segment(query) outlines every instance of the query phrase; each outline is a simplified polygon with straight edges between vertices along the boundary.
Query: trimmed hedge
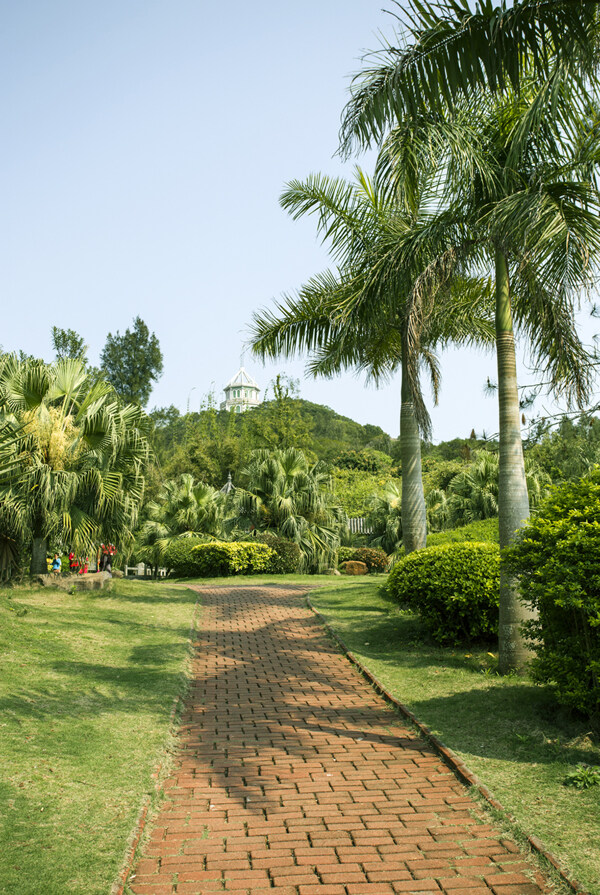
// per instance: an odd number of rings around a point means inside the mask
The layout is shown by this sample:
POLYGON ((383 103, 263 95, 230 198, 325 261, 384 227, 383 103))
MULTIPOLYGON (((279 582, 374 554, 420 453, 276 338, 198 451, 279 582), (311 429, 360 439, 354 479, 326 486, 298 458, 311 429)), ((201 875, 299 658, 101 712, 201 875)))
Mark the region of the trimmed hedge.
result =
POLYGON ((499 548, 496 544, 464 542, 433 547, 413 552, 398 562, 391 571, 387 583, 387 592, 401 603, 417 611, 434 639, 440 643, 451 644, 489 639, 498 634, 499 575, 499 548))
POLYGON ((387 554, 380 548, 358 547, 340 547, 338 551, 338 567, 348 561, 358 561, 366 564, 369 572, 385 572, 389 566, 390 560, 387 554))
POLYGON ((302 553, 298 544, 285 538, 280 537, 272 532, 265 531, 256 536, 256 542, 269 546, 275 553, 272 559, 272 565, 269 571, 279 574, 288 574, 298 572, 302 558, 302 553))
POLYGON ((275 551, 267 545, 253 542, 225 542, 198 545, 193 550, 193 558, 197 570, 194 574, 200 577, 217 577, 241 574, 253 574, 271 571, 273 560, 276 555, 275 551))
POLYGON ((166 567, 171 570, 176 577, 193 577, 198 575, 196 559, 193 552, 196 547, 205 543, 195 538, 182 538, 172 542, 166 547, 163 560, 166 567))
POLYGON ((536 681, 554 685, 559 702, 584 713, 600 730, 600 469, 589 476, 557 486, 519 533, 517 543, 503 551, 503 558, 508 568, 520 576, 521 596, 539 616, 524 625, 526 635, 536 655, 531 662, 531 674, 536 681))

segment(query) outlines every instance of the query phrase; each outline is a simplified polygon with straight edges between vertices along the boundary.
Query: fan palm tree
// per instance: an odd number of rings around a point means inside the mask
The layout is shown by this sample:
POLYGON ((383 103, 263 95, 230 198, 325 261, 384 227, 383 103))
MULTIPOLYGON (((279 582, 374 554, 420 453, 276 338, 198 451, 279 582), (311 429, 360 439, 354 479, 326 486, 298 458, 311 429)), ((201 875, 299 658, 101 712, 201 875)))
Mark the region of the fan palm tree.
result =
POLYGON ((92 382, 81 360, 65 358, 52 365, 33 360, 23 361, 9 354, 0 360, 0 439, 8 461, 0 475, 0 500, 5 511, 9 510, 32 539, 31 574, 45 573, 49 537, 70 545, 78 552, 87 552, 101 540, 121 544, 131 540, 144 490, 144 473, 149 457, 149 420, 139 406, 121 405, 110 385, 100 381, 92 382))
MULTIPOLYGON (((451 528, 467 524, 474 521, 498 516, 499 478, 499 454, 484 450, 474 453, 472 462, 452 478, 445 492, 433 491, 428 494, 428 503, 432 509, 431 521, 439 528, 451 528)), ((539 502, 545 490, 551 483, 550 477, 542 471, 534 461, 525 459, 525 471, 530 507, 534 508, 539 502)))
POLYGON ((330 376, 353 367, 377 382, 401 369, 401 398, 400 431, 402 472, 402 539, 407 553, 426 546, 426 518, 421 469, 421 435, 430 435, 430 421, 421 390, 419 370, 423 366, 429 370, 435 397, 439 386, 439 366, 433 349, 452 342, 464 344, 492 340, 490 292, 486 280, 474 278, 454 281, 445 304, 438 303, 428 319, 418 321, 409 314, 406 299, 423 264, 422 253, 416 251, 410 262, 397 265, 394 258, 396 241, 423 217, 430 187, 430 178, 412 171, 404 179, 404 196, 387 197, 358 169, 355 183, 315 175, 305 182, 293 181, 282 195, 281 202, 296 218, 310 212, 318 213, 318 228, 341 266, 336 273, 326 271, 303 286, 296 297, 288 297, 273 310, 255 313, 251 338, 253 351, 261 357, 291 356, 307 350, 311 357, 308 369, 314 375, 330 376), (417 353, 414 365, 409 362, 410 334, 417 353))
POLYGON ((235 523, 244 530, 271 531, 298 544, 302 552, 304 570, 315 571, 331 566, 340 543, 340 533, 346 525, 346 518, 342 509, 336 504, 332 488, 332 479, 326 466, 321 461, 311 466, 303 453, 294 447, 283 450, 260 450, 253 452, 251 462, 239 473, 240 487, 236 487, 234 494, 235 523))
POLYGON ((369 546, 382 548, 388 555, 393 555, 401 548, 403 543, 401 485, 396 482, 388 482, 381 495, 374 495, 370 498, 367 519, 367 525, 370 531, 368 538, 369 546))
POLYGON ((140 549, 135 552, 142 562, 147 562, 156 571, 161 564, 167 547, 175 540, 183 538, 193 538, 199 540, 212 540, 224 537, 224 520, 225 494, 202 482, 196 482, 191 474, 183 473, 176 479, 165 482, 156 499, 145 506, 147 517, 141 528, 138 538, 140 549))
MULTIPOLYGON (((597 227, 598 193, 590 172, 597 160, 588 133, 598 128, 598 115, 591 105, 582 118, 576 104, 569 105, 570 91, 563 85, 558 108, 553 115, 554 97, 531 88, 479 106, 477 116, 468 104, 459 105, 450 116, 435 115, 433 122, 421 122, 418 134, 411 119, 400 123, 386 140, 382 170, 387 177, 394 169, 393 157, 405 154, 406 133, 417 134, 420 151, 427 153, 434 145, 437 158, 444 144, 445 176, 439 180, 438 211, 422 224, 416 224, 408 237, 397 241, 396 263, 408 263, 416 251, 425 250, 434 259, 417 280, 409 300, 414 318, 427 317, 440 287, 469 272, 494 271, 496 302, 495 320, 498 375, 500 451, 499 495, 500 543, 505 547, 530 513, 521 442, 515 354, 514 322, 527 338, 535 361, 549 372, 554 389, 583 404, 590 388, 590 364, 574 325, 574 304, 583 288, 593 283, 593 259, 600 248, 600 234, 597 227)), ((522 667, 528 656, 519 630, 525 614, 513 579, 501 572, 500 667, 504 671, 522 667)))

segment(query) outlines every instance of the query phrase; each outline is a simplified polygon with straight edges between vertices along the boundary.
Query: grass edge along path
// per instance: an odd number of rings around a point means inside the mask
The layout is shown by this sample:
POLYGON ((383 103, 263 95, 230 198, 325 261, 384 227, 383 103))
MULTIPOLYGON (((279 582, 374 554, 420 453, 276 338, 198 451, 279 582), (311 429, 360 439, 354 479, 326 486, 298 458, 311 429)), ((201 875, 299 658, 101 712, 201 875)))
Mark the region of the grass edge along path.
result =
MULTIPOLYGON (((120 870, 110 890, 110 895, 122 895, 133 866, 143 849, 147 821, 152 819, 158 811, 162 794, 162 784, 168 775, 169 767, 169 750, 165 743, 165 752, 160 758, 152 774, 155 783, 153 791, 146 795, 141 806, 134 826, 129 836, 120 870)), ((191 662, 200 606, 200 595, 196 594, 194 608, 188 634, 188 650, 185 673, 185 685, 174 697, 169 717, 169 740, 174 743, 180 725, 179 718, 184 706, 191 678, 191 662)))
POLYGON ((44 895, 106 895, 122 870, 125 846, 140 821, 140 809, 155 800, 157 779, 167 773, 176 725, 176 705, 189 684, 190 629, 198 615, 196 594, 166 582, 135 582, 115 580, 112 592, 87 592, 72 595, 49 588, 21 587, 0 590, 0 703, 1 707, 0 750, 3 772, 0 782, 0 894, 38 895, 43 885, 44 895))
MULTIPOLYGON (((520 687, 531 690, 536 701, 543 705, 548 693, 520 679, 509 682, 492 672, 498 659, 486 650, 466 652, 464 647, 453 650, 417 643, 423 633, 416 619, 400 612, 379 590, 385 578, 355 580, 354 587, 335 593, 335 586, 313 590, 306 601, 351 661, 391 703, 427 737, 460 778, 477 792, 494 817, 505 822, 516 838, 541 857, 544 868, 567 891, 600 895, 600 856, 593 844, 588 846, 587 857, 595 851, 596 859, 588 863, 580 856, 586 836, 572 820, 570 829, 546 830, 538 837, 532 815, 537 816, 545 799, 543 788, 548 776, 540 772, 539 791, 532 801, 531 812, 523 812, 523 804, 511 798, 512 793, 497 770, 498 761, 485 759, 485 732, 480 729, 478 735, 483 742, 479 759, 457 736, 454 725, 445 726, 440 704, 447 700, 456 708, 456 697, 469 704, 468 683, 462 693, 451 694, 453 665, 464 675, 466 665, 473 681, 481 674, 484 689, 507 686, 518 695, 520 687), (421 670, 413 667, 414 652, 421 649, 444 667, 421 670), (415 699, 415 679, 426 686, 428 699, 415 699), (413 638, 402 643, 397 636, 404 626, 413 638), (476 664, 485 665, 484 657, 489 657, 487 667, 474 670, 476 664), (494 793, 497 788, 501 794, 498 799, 494 793)), ((596 811, 595 826, 596 842, 600 841, 600 787, 582 792, 561 786, 559 795, 578 804, 580 819, 586 811, 584 801, 596 811)), ((559 752, 557 764, 561 767, 560 742, 530 743, 515 730, 518 746, 524 745, 526 762, 534 769, 548 761, 546 747, 559 752)), ((563 750, 600 764, 600 750, 580 734, 573 740, 584 741, 588 752, 575 747, 563 750)), ((513 722, 516 728, 528 729, 528 719, 513 722)), ((476 710, 469 718, 475 727, 481 720, 476 710)), ((563 718, 556 724, 563 729, 569 723, 563 718)), ((517 775, 523 766, 523 758, 518 765, 514 756, 517 775)), ((501 761, 506 765, 512 762, 504 756, 501 761)))

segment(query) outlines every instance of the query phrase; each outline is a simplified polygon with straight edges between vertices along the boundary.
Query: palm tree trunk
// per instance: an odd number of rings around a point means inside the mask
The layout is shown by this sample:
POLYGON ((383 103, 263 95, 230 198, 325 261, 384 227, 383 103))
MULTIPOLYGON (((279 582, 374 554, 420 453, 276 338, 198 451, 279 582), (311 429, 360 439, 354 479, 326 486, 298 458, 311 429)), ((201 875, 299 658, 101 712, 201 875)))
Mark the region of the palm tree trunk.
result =
POLYGON ((417 422, 413 397, 408 385, 406 351, 402 351, 402 373, 400 431, 402 475, 401 509, 403 546, 406 554, 426 546, 426 509, 423 490, 421 458, 421 444, 419 428, 417 422))
POLYGON ((47 564, 47 538, 34 537, 32 543, 32 550, 30 566, 30 573, 32 576, 42 574, 46 575, 48 571, 47 564))
MULTIPOLYGON (((503 253, 496 249, 496 335, 499 403, 499 494, 498 499, 500 547, 505 547, 512 541, 516 532, 529 517, 529 505, 520 428, 520 413, 517 382, 515 344, 512 317, 509 278, 507 262, 503 253)), ((499 661, 500 672, 505 674, 511 671, 522 671, 530 655, 521 632, 521 623, 531 616, 519 597, 517 580, 501 568, 500 581, 499 661)))

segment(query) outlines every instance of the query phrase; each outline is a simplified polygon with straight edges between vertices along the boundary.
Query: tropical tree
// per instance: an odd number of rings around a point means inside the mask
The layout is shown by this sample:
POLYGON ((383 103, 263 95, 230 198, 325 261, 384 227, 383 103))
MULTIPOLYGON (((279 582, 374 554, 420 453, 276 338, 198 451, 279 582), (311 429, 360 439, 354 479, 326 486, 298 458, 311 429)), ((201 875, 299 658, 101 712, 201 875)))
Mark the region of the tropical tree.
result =
POLYGON ((144 473, 149 458, 148 419, 139 407, 121 404, 111 387, 101 380, 91 383, 84 361, 65 358, 52 365, 33 360, 20 361, 15 355, 0 358, 0 454, 6 461, 0 464, 0 504, 4 513, 10 513, 20 533, 32 539, 31 574, 45 573, 49 538, 58 544, 71 545, 78 552, 88 552, 101 541, 124 544, 131 540, 144 490, 144 473))
MULTIPOLYGON (((516 371, 514 324, 527 336, 534 361, 549 371, 552 386, 580 404, 586 400, 590 384, 590 364, 574 325, 574 304, 583 289, 594 281, 591 260, 600 247, 600 235, 597 227, 598 193, 590 173, 596 160, 588 135, 598 127, 598 114, 590 104, 583 109, 571 87, 561 83, 559 92, 533 85, 484 104, 457 104, 451 114, 438 113, 416 127, 413 118, 400 121, 388 137, 383 154, 385 175, 394 170, 394 157, 405 157, 407 134, 417 138, 418 149, 412 146, 413 155, 432 151, 445 162, 445 175, 438 181, 437 212, 423 225, 416 225, 407 239, 397 241, 397 263, 405 263, 426 245, 433 260, 418 278, 410 298, 416 316, 427 316, 441 286, 470 271, 492 270, 495 278, 500 450, 499 496, 500 544, 505 547, 528 516, 529 509, 520 431, 520 418, 516 371)), ((522 667, 528 656, 519 630, 525 614, 513 579, 501 573, 500 666, 503 671, 522 667)))
POLYGON ((373 495, 369 503, 369 508, 367 518, 367 525, 370 531, 368 538, 369 546, 382 548, 389 555, 396 553, 402 546, 403 538, 402 519, 401 484, 396 482, 389 482, 385 487, 381 495, 373 495))
POLYGON ((258 450, 253 453, 250 463, 238 474, 241 486, 235 488, 233 522, 240 531, 271 531, 298 544, 302 552, 304 570, 313 572, 331 566, 340 543, 340 535, 346 524, 345 514, 336 503, 332 488, 332 480, 326 465, 320 462, 311 465, 302 452, 294 447, 283 450, 258 450))
POLYGON ((556 96, 566 79, 575 83, 581 95, 596 74, 600 60, 600 8, 596 0, 519 0, 494 4, 488 0, 428 0, 405 0, 399 8, 397 41, 386 41, 381 50, 367 55, 371 61, 353 80, 350 99, 344 111, 340 136, 342 151, 347 154, 356 146, 377 145, 393 125, 421 115, 451 109, 455 103, 482 93, 503 95, 508 91, 519 92, 523 84, 535 79, 541 82, 556 96))
POLYGON ((402 526, 404 547, 407 553, 426 545, 426 517, 421 468, 421 435, 430 435, 430 421, 423 397, 420 379, 421 366, 429 371, 435 397, 439 386, 439 366, 434 350, 452 342, 464 344, 492 339, 490 296, 487 282, 477 277, 454 281, 444 303, 438 301, 427 320, 412 315, 406 300, 423 265, 430 260, 417 250, 410 261, 397 265, 395 256, 396 242, 424 217, 435 166, 431 159, 427 168, 400 172, 404 188, 389 196, 358 169, 355 183, 315 175, 305 182, 293 181, 281 197, 281 204, 297 218, 312 211, 318 215, 318 229, 341 265, 336 272, 326 271, 304 284, 296 297, 288 297, 273 310, 255 313, 251 338, 253 351, 261 357, 291 356, 306 350, 312 358, 307 368, 314 375, 330 376, 353 366, 377 382, 401 370, 400 434, 402 471, 402 526))
MULTIPOLYGON (((428 519, 433 528, 438 529, 451 528, 468 524, 472 522, 498 516, 499 506, 499 458, 497 453, 483 450, 475 453, 470 463, 452 478, 445 491, 433 490, 427 495, 428 519)), ((530 508, 536 507, 551 481, 534 460, 525 458, 525 472, 530 508)))
POLYGON ((202 482, 196 482, 191 474, 183 473, 176 479, 165 482, 156 499, 148 503, 145 508, 146 518, 138 535, 139 548, 135 553, 140 560, 152 566, 155 572, 162 563, 165 551, 174 540, 185 538, 193 538, 199 540, 211 540, 225 537, 224 524, 225 494, 202 482))

